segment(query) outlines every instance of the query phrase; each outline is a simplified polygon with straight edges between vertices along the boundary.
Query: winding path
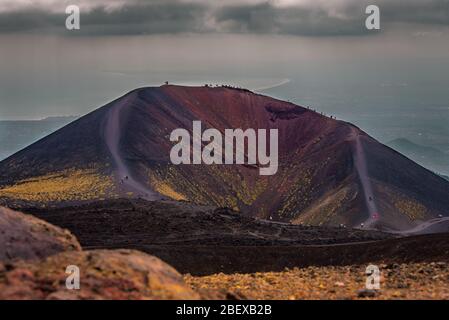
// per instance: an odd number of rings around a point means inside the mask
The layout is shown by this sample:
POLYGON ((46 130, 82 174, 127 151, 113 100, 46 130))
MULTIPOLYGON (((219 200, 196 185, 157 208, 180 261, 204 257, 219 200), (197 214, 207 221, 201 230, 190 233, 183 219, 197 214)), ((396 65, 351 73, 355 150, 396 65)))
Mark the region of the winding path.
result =
POLYGON ((130 171, 120 153, 120 142, 121 136, 120 119, 121 119, 120 115, 123 108, 130 103, 133 97, 133 93, 120 100, 112 106, 108 112, 106 125, 104 131, 104 135, 106 143, 113 158, 115 165, 115 171, 118 179, 124 188, 126 192, 132 192, 141 198, 148 200, 158 200, 162 197, 149 188, 134 179, 130 171))
POLYGON ((363 223, 365 228, 372 228, 375 222, 379 221, 379 213, 377 208, 376 203, 375 197, 373 192, 371 182, 368 174, 366 158, 361 141, 360 135, 355 128, 351 128, 351 132, 350 137, 355 140, 355 144, 354 159, 355 165, 360 181, 361 182, 365 200, 365 202, 369 212, 369 216, 367 220, 363 223))
POLYGON ((433 227, 438 227, 438 225, 441 225, 443 230, 449 230, 449 217, 442 217, 440 218, 435 218, 424 222, 420 224, 419 225, 407 230, 397 231, 391 232, 393 233, 405 235, 413 235, 424 234, 435 233, 444 232, 446 231, 432 230, 433 227))
MULTIPOLYGON (((376 199, 372 189, 371 181, 368 174, 366 158, 364 152, 360 137, 360 135, 355 128, 352 128, 350 136, 355 142, 354 159, 355 165, 363 190, 365 201, 369 212, 369 216, 363 224, 365 229, 370 229, 374 228, 374 224, 381 218, 376 204, 376 199)), ((408 235, 435 233, 432 229, 439 225, 449 230, 449 217, 442 217, 440 218, 435 218, 424 222, 408 230, 394 231, 388 231, 388 232, 397 234, 408 235)))

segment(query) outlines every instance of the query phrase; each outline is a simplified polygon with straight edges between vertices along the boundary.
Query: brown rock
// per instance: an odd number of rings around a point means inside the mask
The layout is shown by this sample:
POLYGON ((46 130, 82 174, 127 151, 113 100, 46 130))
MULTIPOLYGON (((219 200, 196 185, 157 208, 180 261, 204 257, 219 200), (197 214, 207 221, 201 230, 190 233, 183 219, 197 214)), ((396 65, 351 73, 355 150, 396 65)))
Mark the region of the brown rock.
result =
POLYGON ((63 251, 76 250, 81 250, 80 245, 74 236, 68 231, 52 225, 30 215, 26 215, 0 206, 0 262, 7 263, 18 259, 22 259, 26 260, 44 258, 63 251))
POLYGON ((0 271, 0 300, 5 299, 197 299, 201 297, 184 283, 181 275, 173 268, 155 257, 137 251, 127 250, 98 250, 94 251, 74 251, 62 253, 49 257, 43 261, 31 263, 22 261, 14 264, 9 270, 0 271), (68 265, 76 265, 80 271, 80 290, 70 290, 66 288, 66 279, 69 275, 65 273, 68 265))
POLYGON ((379 292, 377 290, 363 289, 357 291, 357 296, 360 298, 373 298, 379 295, 379 292))

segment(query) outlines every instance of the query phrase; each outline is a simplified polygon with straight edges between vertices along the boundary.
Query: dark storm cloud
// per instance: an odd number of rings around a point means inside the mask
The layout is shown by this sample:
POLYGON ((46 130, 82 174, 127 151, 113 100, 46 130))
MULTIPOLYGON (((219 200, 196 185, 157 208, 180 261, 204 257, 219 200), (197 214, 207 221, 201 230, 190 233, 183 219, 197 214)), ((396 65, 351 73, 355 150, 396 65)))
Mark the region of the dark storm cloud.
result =
POLYGON ((347 1, 347 3, 335 10, 329 10, 329 7, 312 5, 305 7, 301 6, 277 7, 268 2, 255 5, 236 5, 221 8, 215 12, 215 18, 219 27, 228 32, 247 33, 271 33, 310 36, 344 36, 374 34, 363 26, 366 18, 365 9, 370 4, 377 4, 381 11, 381 19, 382 25, 389 25, 393 23, 439 25, 449 25, 449 0, 411 0, 403 1, 395 0, 361 0, 359 1, 347 1))
POLYGON ((0 13, 0 33, 17 32, 33 32, 50 31, 72 35, 112 35, 157 34, 188 32, 202 32, 203 20, 207 10, 205 5, 193 3, 183 3, 172 0, 157 1, 135 3, 111 10, 103 6, 99 6, 87 12, 81 12, 81 29, 75 32, 66 32, 65 23, 67 16, 64 12, 59 13, 40 10, 24 10, 0 13))
POLYGON ((381 10, 382 26, 387 26, 392 23, 438 25, 449 25, 449 0, 379 0, 375 1, 361 0, 349 0, 341 2, 339 6, 334 8, 330 5, 318 5, 311 0, 310 3, 302 1, 300 5, 277 6, 270 2, 249 3, 244 1, 238 4, 215 3, 211 1, 201 1, 191 2, 176 0, 167 0, 145 1, 140 0, 111 9, 106 7, 107 2, 81 14, 81 30, 74 32, 66 32, 65 27, 66 15, 63 11, 59 13, 42 10, 20 9, 10 12, 0 12, 0 33, 25 32, 53 32, 71 35, 95 36, 106 35, 162 34, 188 32, 193 33, 234 33, 279 34, 310 36, 354 36, 374 33, 364 29, 365 14, 364 10, 368 4, 378 4, 381 10))
POLYGON ((109 12, 102 8, 97 8, 86 14, 82 14, 83 23, 83 27, 86 27, 87 31, 94 34, 108 34, 119 35, 123 34, 127 35, 132 34, 157 34, 187 32, 202 32, 202 21, 207 9, 202 4, 180 3, 165 1, 144 5, 143 4, 125 6, 119 10, 109 12))
POLYGON ((0 13, 0 33, 18 32, 38 30, 49 28, 56 26, 65 26, 65 16, 63 15, 49 14, 48 12, 40 10, 27 10, 29 9, 12 12, 8 12, 0 13))
POLYGON ((306 8, 294 7, 275 7, 267 2, 263 4, 255 5, 235 6, 225 7, 216 11, 215 18, 220 29, 227 32, 246 33, 268 33, 313 36, 359 35, 367 33, 367 31, 364 27, 365 16, 362 10, 365 7, 359 6, 350 9, 353 12, 345 12, 345 17, 336 17, 331 15, 325 8, 315 7, 306 8))
POLYGON ((449 0, 419 0, 397 1, 389 1, 385 0, 380 2, 379 6, 381 7, 383 17, 390 22, 398 22, 419 24, 440 25, 449 25, 449 0))

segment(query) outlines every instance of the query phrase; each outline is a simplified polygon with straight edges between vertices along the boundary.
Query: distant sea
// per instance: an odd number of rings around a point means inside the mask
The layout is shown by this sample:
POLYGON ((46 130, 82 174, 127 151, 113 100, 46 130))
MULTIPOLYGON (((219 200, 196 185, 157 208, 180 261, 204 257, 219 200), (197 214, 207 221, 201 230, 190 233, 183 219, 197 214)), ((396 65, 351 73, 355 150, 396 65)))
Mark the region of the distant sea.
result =
POLYGON ((20 150, 53 132, 78 118, 74 116, 69 116, 67 117, 50 117, 40 120, 14 120, 0 121, 0 161, 6 158, 20 150))

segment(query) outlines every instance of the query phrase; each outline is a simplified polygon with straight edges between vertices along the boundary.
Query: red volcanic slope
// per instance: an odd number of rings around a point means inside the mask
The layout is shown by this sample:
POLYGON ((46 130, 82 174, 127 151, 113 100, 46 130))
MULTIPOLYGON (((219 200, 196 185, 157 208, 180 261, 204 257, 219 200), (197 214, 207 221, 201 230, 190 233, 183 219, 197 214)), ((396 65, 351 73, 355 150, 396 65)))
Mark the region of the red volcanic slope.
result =
POLYGON ((13 185, 24 179, 75 168, 96 167, 104 174, 114 178, 114 192, 107 196, 113 197, 127 195, 155 199, 162 196, 205 204, 233 207, 249 215, 296 223, 361 225, 380 226, 401 229, 441 214, 446 215, 449 204, 449 183, 375 140, 351 124, 326 117, 302 107, 244 90, 228 88, 167 86, 137 89, 65 127, 0 163, 0 186, 13 185), (168 153, 173 145, 169 140, 170 131, 180 127, 192 130, 192 120, 201 120, 204 128, 216 128, 222 131, 227 128, 279 129, 279 170, 275 176, 260 176, 258 168, 242 165, 171 165, 168 153))

